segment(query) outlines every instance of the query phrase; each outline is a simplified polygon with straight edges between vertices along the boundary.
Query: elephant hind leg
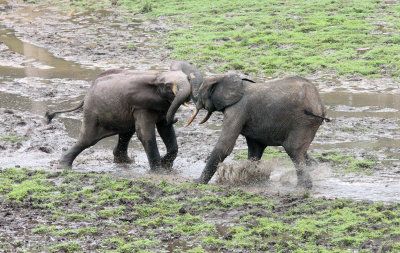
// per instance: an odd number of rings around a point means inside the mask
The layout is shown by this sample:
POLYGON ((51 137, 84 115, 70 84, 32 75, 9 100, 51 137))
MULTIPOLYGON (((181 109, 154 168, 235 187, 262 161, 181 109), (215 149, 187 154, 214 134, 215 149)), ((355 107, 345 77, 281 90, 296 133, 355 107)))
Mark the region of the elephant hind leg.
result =
POLYGON ((318 163, 314 158, 307 153, 306 153, 305 157, 306 161, 306 166, 310 167, 312 166, 316 166, 318 163))
POLYGON ((256 161, 260 160, 266 147, 266 145, 262 144, 251 138, 247 137, 246 138, 246 139, 248 147, 248 160, 252 160, 256 161))
POLYGON ((100 140, 104 138, 115 134, 115 132, 106 129, 97 125, 96 126, 96 122, 92 122, 89 124, 85 124, 85 119, 82 125, 80 136, 77 142, 64 153, 58 164, 58 168, 71 168, 73 162, 78 155, 85 149, 96 144, 100 140))
POLYGON ((167 149, 167 153, 161 159, 161 166, 166 170, 171 170, 173 165, 173 163, 177 156, 178 152, 178 146, 175 131, 173 125, 167 125, 165 120, 156 124, 157 128, 157 130, 165 145, 167 149))
POLYGON ((117 163, 132 163, 132 160, 129 158, 127 150, 128 150, 128 146, 131 138, 133 135, 135 131, 131 131, 133 132, 124 133, 120 133, 119 135, 118 142, 116 146, 113 151, 114 158, 114 162, 117 163))
POLYGON ((312 163, 309 155, 308 156, 307 151, 315 135, 317 129, 309 128, 306 129, 300 129, 292 131, 284 142, 282 146, 283 146, 293 162, 296 168, 296 172, 298 181, 298 186, 302 186, 308 189, 312 189, 312 180, 306 168, 308 166, 312 163))
POLYGON ((298 186, 302 186, 308 189, 312 188, 312 180, 306 168, 307 165, 305 155, 304 146, 302 147, 297 148, 284 146, 285 149, 287 153, 295 165, 297 177, 297 184, 298 186))

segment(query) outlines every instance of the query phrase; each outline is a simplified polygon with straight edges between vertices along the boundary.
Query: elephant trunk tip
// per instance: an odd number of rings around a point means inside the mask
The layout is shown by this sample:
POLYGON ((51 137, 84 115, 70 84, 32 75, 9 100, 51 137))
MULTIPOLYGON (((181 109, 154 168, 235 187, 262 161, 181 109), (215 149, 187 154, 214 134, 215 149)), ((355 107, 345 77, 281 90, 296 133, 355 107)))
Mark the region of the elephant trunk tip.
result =
POLYGON ((47 124, 51 123, 52 119, 55 117, 56 113, 50 113, 48 110, 45 114, 47 124))
POLYGON ((167 125, 172 125, 178 122, 178 120, 179 119, 175 118, 171 120, 167 120, 167 125))

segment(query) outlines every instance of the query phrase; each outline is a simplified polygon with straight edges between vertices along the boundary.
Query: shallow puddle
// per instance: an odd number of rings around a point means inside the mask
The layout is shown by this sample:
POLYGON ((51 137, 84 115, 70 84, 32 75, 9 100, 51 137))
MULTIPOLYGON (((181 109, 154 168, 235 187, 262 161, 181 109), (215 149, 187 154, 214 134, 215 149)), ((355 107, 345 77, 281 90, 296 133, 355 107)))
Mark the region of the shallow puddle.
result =
POLYGON ((344 116, 361 117, 400 118, 400 94, 382 94, 360 93, 338 92, 321 93, 324 103, 329 106, 329 116, 334 118, 344 116))
POLYGON ((22 41, 17 38, 12 30, 2 29, 0 28, 0 46, 2 42, 13 54, 10 56, 19 56, 23 59, 17 64, 12 58, 7 61, 0 62, 0 75, 4 77, 11 77, 15 78, 20 77, 38 77, 51 79, 52 78, 68 78, 82 80, 91 80, 102 71, 98 69, 90 69, 84 68, 77 64, 72 62, 66 61, 60 58, 55 57, 47 51, 47 50, 22 41))

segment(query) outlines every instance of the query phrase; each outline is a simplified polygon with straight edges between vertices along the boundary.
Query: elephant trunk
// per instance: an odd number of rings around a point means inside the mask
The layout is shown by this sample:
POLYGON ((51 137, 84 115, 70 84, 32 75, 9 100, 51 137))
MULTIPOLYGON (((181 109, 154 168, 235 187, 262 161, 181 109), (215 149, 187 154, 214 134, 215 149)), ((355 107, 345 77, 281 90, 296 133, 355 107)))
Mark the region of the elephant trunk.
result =
POLYGON ((177 87, 177 91, 175 95, 175 97, 171 104, 169 108, 166 116, 167 124, 173 124, 174 122, 174 116, 180 105, 184 103, 189 97, 191 93, 191 87, 189 82, 185 79, 185 80, 180 81, 177 87))
POLYGON ((191 86, 192 91, 191 93, 191 97, 194 103, 196 104, 199 98, 199 91, 200 87, 203 82, 203 78, 200 72, 198 70, 198 73, 190 73, 189 77, 189 81, 191 86))

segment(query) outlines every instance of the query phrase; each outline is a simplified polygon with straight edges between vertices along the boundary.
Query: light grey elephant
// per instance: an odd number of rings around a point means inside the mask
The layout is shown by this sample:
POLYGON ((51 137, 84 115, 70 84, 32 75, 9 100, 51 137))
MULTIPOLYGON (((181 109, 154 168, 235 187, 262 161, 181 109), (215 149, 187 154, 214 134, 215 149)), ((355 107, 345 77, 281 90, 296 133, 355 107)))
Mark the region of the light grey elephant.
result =
POLYGON ((191 123, 200 109, 205 108, 208 112, 206 118, 199 123, 205 123, 214 111, 222 111, 224 115, 222 133, 210 156, 200 178, 194 181, 201 183, 208 183, 216 171, 218 163, 222 162, 232 151, 239 134, 245 136, 248 147, 248 159, 259 160, 267 146, 283 146, 295 165, 298 179, 298 185, 308 188, 312 188, 312 181, 305 167, 315 161, 306 153, 319 127, 324 120, 329 121, 326 117, 326 109, 315 86, 306 79, 299 77, 292 77, 261 83, 255 83, 247 79, 243 79, 236 75, 216 75, 205 79, 199 90, 198 99, 195 112, 187 125, 191 123))
POLYGON ((76 110, 83 107, 83 121, 78 141, 64 153, 59 162, 59 168, 71 168, 74 160, 83 150, 95 144, 100 140, 106 137, 119 134, 118 142, 113 152, 114 156, 114 162, 121 163, 127 163, 132 162, 127 153, 129 141, 135 132, 143 145, 149 162, 151 171, 158 171, 162 169, 170 169, 177 155, 178 147, 175 132, 173 126, 175 113, 181 104, 190 99, 191 88, 187 76, 181 71, 156 72, 152 71, 139 72, 124 70, 110 70, 102 73, 94 80, 83 102, 75 108, 51 113, 47 112, 46 116, 49 123, 56 114, 76 110), (168 151, 161 159, 156 141, 155 129, 156 127, 168 151))

